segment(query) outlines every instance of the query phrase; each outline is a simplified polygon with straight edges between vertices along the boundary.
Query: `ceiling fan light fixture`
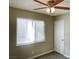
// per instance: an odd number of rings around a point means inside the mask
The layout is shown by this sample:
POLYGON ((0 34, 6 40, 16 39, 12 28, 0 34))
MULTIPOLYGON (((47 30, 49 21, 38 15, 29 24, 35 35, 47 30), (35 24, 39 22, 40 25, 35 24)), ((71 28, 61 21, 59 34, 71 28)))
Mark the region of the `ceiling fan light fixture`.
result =
POLYGON ((46 11, 47 13, 51 14, 55 12, 55 8, 53 7, 49 7, 51 8, 47 8, 46 11))

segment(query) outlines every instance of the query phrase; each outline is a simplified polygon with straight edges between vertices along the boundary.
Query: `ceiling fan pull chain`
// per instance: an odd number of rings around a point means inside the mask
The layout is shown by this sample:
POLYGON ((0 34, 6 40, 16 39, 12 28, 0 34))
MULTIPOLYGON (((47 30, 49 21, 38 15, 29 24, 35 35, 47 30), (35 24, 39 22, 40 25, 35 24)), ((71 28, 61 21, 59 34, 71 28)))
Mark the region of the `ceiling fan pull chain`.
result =
POLYGON ((51 12, 51 7, 50 9, 50 14, 51 12))

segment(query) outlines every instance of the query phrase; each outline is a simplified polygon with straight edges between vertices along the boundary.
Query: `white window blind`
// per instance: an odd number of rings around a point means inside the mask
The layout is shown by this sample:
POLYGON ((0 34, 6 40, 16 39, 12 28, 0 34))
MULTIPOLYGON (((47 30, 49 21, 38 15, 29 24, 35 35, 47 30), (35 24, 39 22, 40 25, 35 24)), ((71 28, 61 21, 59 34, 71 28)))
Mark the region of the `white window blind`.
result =
POLYGON ((44 29, 45 31, 44 27, 45 27, 44 21, 38 21, 40 20, 36 21, 38 20, 32 20, 20 18, 17 18, 17 36, 16 40, 17 38, 16 45, 18 46, 22 45, 26 45, 40 42, 44 42, 45 40, 45 32, 44 29))

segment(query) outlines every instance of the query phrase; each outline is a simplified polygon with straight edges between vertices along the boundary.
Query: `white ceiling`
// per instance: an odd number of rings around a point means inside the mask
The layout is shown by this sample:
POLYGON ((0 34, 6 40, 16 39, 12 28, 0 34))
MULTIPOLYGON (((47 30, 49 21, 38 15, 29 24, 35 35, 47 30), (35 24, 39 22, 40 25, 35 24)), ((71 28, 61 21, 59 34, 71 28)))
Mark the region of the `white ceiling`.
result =
MULTIPOLYGON (((65 14, 70 12, 71 11, 67 10, 56 9, 55 13, 51 14, 48 14, 46 11, 46 9, 36 10, 33 9, 41 7, 46 7, 46 6, 38 3, 32 0, 9 0, 9 4, 11 8, 12 7, 22 9, 36 12, 45 14, 49 15, 54 16, 65 14)), ((62 6, 69 7, 70 5, 70 0, 65 0, 59 4, 58 5, 58 6, 62 6)))

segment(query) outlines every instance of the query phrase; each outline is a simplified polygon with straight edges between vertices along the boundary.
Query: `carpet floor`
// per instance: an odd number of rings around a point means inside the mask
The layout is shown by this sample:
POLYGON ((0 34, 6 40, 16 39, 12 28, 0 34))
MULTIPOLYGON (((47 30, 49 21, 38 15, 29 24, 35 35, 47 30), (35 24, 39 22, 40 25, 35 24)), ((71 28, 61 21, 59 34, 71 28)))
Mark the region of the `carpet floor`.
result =
POLYGON ((67 58, 64 56, 58 53, 54 52, 50 53, 39 57, 37 58, 34 59, 70 59, 68 58, 67 58))

